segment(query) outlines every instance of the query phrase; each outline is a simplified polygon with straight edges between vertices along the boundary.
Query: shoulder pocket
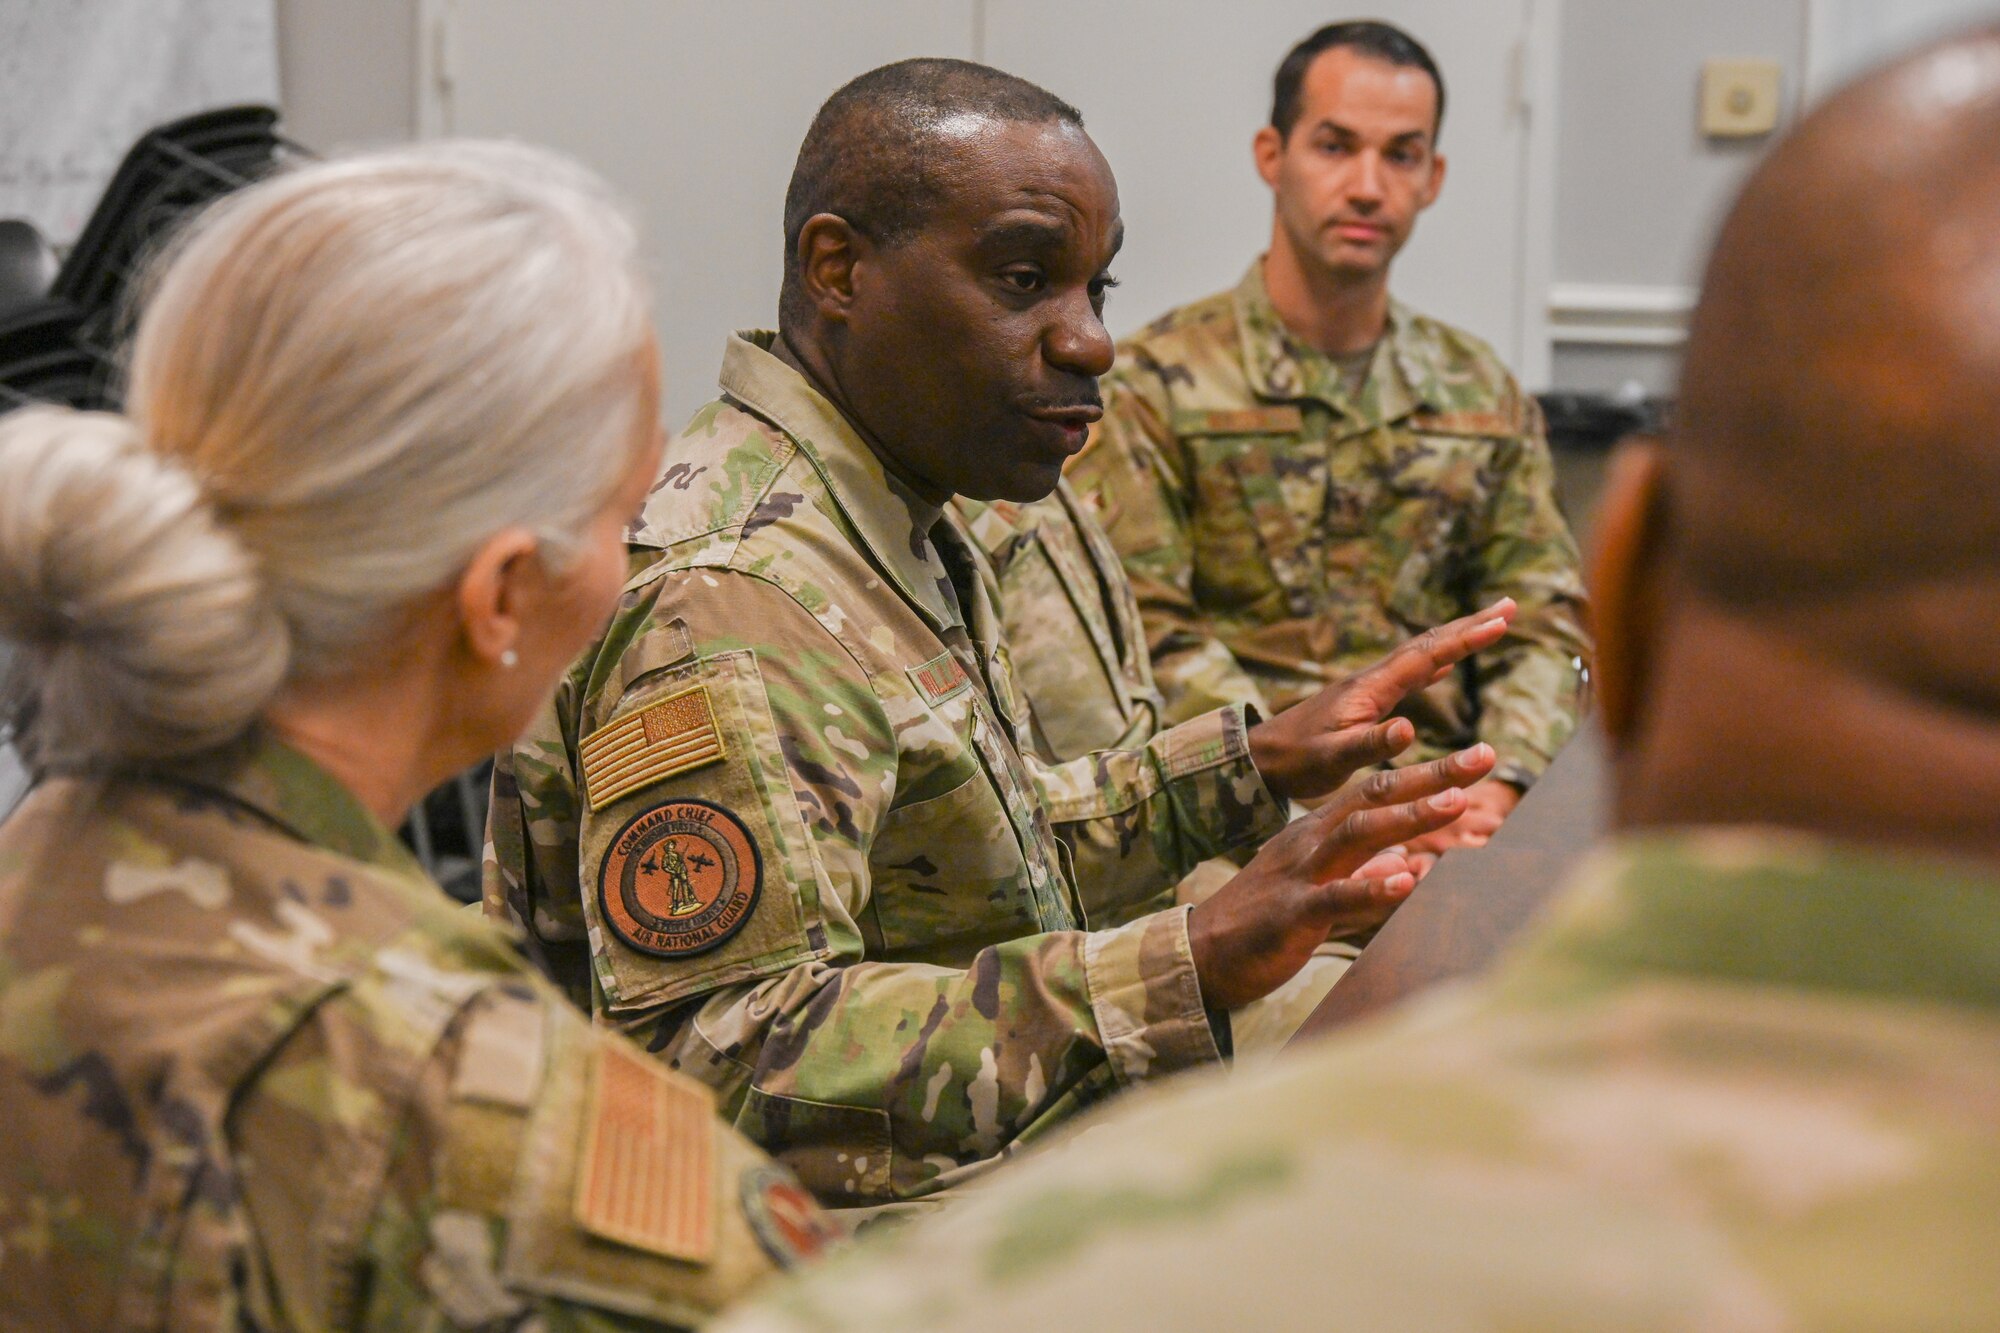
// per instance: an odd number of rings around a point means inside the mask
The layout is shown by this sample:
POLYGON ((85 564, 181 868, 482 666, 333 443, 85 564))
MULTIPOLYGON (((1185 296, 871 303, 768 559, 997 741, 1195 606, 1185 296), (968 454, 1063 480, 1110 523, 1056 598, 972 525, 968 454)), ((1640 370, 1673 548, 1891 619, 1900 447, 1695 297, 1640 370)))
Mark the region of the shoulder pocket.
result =
POLYGON ((598 982, 613 1012, 654 1008, 731 984, 774 974, 827 953, 811 849, 753 653, 737 650, 694 660, 644 677, 621 700, 614 716, 579 742, 579 766, 583 789, 582 888, 598 982))

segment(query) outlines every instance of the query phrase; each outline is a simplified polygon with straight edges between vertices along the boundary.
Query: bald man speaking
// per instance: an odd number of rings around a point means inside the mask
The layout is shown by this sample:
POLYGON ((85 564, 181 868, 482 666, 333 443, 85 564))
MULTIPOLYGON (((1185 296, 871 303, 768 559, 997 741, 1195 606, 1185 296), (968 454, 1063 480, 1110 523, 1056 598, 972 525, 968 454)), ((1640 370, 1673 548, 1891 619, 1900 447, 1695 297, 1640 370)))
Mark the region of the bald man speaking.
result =
POLYGON ((855 1255, 734 1328, 1020 1329, 1057 1310, 1068 1327, 1099 1329, 1881 1329, 2000 1328, 2000 570, 2000 29, 1930 48, 1830 100, 1756 173, 1722 232, 1693 324, 1677 431, 1664 447, 1628 453, 1616 471, 1596 573, 1603 720, 1616 748, 1617 835, 1498 974, 1252 1079, 1126 1106, 1114 1133, 1085 1132, 949 1214, 855 1255))

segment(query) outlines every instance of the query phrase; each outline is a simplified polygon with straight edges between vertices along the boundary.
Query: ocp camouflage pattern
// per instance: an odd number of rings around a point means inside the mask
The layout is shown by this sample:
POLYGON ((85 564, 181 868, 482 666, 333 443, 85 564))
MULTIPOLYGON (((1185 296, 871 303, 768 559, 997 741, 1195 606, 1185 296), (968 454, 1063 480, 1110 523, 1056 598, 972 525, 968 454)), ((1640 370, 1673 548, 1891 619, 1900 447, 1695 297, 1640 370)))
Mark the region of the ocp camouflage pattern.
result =
POLYGON ((2000 882, 1987 867, 1742 827, 1659 834, 1612 844, 1581 872, 1548 919, 1491 979, 1420 1000, 1397 1017, 1289 1056, 1263 1073, 1143 1093, 1026 1160, 945 1215, 863 1244, 719 1327, 729 1333, 1019 1329, 1047 1322, 1097 1330, 1248 1328, 1662 1330, 1990 1329, 2000 1325, 1992 1258, 2000 1243, 2000 882))
POLYGON ((549 710, 496 776, 486 907, 520 922, 542 957, 599 1016, 718 1090, 725 1114, 835 1205, 874 1206, 935 1194, 1115 1087, 1219 1057, 1191 964, 1184 910, 1150 914, 1114 931, 1086 932, 1092 888, 1073 879, 1058 828, 1117 851, 1115 871, 1092 882, 1129 900, 1158 893, 1202 859, 1269 834, 1283 817, 1248 758, 1243 707, 1224 710, 1068 773, 1026 766, 1007 646, 975 549, 941 513, 893 482, 833 406, 768 351, 770 334, 733 338, 720 377, 724 393, 670 443, 661 479, 630 539, 635 572, 603 641, 571 670, 549 710), (716 803, 742 821, 761 853, 761 885, 749 924, 715 948, 683 957, 648 956, 607 926, 597 880, 613 834, 647 809, 689 798, 716 803), (590 809, 574 759, 581 737, 696 684, 707 686, 727 757, 590 809))
POLYGON ((678 1177, 666 1188, 716 1208, 711 1250, 702 1260, 668 1258, 585 1231, 573 1209, 591 1071, 619 1037, 595 1029, 525 965, 504 933, 449 901, 390 835, 330 776, 276 741, 256 740, 228 751, 126 777, 54 776, 39 784, 0 829, 0 1329, 620 1329, 693 1327, 772 1271, 771 1238, 752 1229, 739 1199, 743 1182, 774 1170, 766 1157, 710 1117, 698 1123, 713 1173, 678 1177))
POLYGON ((1279 709, 1367 663, 1411 635, 1508 595, 1520 604, 1509 638, 1401 709, 1418 727, 1418 743, 1396 762, 1419 762, 1482 739, 1500 754, 1496 775, 1526 787, 1573 732, 1587 641, 1576 547, 1553 500, 1553 471, 1538 409, 1481 341, 1394 303, 1358 400, 1351 400, 1335 363, 1292 339, 1271 307, 1258 261, 1237 288, 1171 312, 1121 345, 1117 366, 1105 382, 1106 416, 1067 475, 1119 549, 1138 596, 1170 722, 1231 701, 1212 684, 1214 643, 1224 645, 1279 709))

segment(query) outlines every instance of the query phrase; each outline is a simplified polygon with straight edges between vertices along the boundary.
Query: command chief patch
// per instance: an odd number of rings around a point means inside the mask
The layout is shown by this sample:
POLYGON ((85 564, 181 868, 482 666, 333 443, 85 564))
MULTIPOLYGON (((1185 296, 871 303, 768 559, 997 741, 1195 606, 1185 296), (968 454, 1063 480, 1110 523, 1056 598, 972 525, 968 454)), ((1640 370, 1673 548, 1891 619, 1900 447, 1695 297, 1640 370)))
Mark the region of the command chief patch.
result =
POLYGON ((725 751, 706 685, 693 687, 611 723, 584 738, 579 749, 590 810, 595 811, 633 790, 723 758, 725 751))
POLYGON ((696 955, 723 943, 748 921, 762 885, 760 852, 742 821, 726 807, 693 799, 666 803, 632 819, 612 838, 599 871, 599 903, 603 921, 622 942, 639 951, 663 958, 696 955))
POLYGON ((664 1256, 700 1263, 712 1258, 716 1207, 714 1149, 716 1115, 712 1096, 702 1086, 672 1075, 654 1061, 620 1044, 606 1043, 596 1052, 573 1210, 578 1225, 598 1236, 664 1256))

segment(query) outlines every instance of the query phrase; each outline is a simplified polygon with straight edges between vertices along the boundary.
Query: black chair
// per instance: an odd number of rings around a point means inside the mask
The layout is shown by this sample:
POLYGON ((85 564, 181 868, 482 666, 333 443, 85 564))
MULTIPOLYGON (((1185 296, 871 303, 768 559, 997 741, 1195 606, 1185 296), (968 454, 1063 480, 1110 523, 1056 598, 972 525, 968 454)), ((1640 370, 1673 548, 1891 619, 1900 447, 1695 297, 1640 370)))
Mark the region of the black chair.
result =
POLYGON ((51 286, 51 294, 84 312, 83 337, 101 347, 117 343, 129 285, 155 249, 188 214, 262 176, 292 155, 310 155, 277 133, 278 112, 266 106, 242 106, 199 113, 150 130, 126 154, 51 286))
POLYGON ((36 402, 59 403, 82 409, 101 409, 114 405, 119 396, 115 360, 109 353, 83 338, 84 312, 61 299, 43 298, 0 316, 0 413, 36 402))
POLYGON ((0 219, 0 319, 45 297, 58 270, 58 262, 53 251, 33 224, 23 219, 0 219))

